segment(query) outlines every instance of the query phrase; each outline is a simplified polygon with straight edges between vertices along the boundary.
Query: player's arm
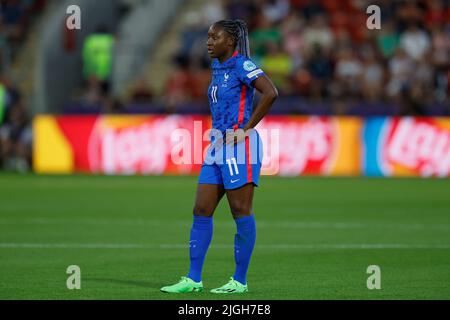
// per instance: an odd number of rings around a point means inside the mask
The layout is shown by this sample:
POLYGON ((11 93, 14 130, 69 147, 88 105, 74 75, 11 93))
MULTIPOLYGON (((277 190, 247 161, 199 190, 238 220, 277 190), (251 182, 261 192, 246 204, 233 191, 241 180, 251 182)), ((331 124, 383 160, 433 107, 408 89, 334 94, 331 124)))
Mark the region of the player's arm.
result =
POLYGON ((262 75, 253 81, 253 86, 261 93, 261 97, 248 122, 244 127, 244 131, 254 128, 269 111, 278 96, 278 91, 270 79, 266 75, 262 75))
POLYGON ((245 138, 247 130, 254 128, 269 111, 278 96, 278 91, 270 79, 266 75, 262 75, 253 81, 252 84, 261 94, 261 97, 249 120, 243 129, 236 130, 233 135, 227 135, 226 142, 228 144, 233 142, 237 143, 241 141, 245 138))

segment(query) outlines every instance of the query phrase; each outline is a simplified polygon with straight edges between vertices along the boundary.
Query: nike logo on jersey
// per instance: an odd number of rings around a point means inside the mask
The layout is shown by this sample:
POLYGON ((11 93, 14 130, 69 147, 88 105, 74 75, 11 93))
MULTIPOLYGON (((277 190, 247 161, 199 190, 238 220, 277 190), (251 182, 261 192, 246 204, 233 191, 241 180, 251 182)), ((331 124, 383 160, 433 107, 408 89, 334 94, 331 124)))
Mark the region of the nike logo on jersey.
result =
POLYGON ((240 180, 241 179, 236 179, 238 180, 231 180, 231 183, 234 183, 240 180))

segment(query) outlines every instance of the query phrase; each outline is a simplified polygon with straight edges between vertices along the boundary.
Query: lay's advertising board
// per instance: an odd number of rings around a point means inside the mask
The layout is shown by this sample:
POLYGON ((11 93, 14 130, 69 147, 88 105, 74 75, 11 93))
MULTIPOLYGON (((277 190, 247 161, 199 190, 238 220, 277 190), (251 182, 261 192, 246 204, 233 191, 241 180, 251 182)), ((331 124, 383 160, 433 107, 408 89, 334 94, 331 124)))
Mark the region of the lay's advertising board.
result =
POLYGON ((395 176, 448 177, 450 172, 450 118, 415 118, 411 117, 397 118, 384 118, 370 118, 365 120, 362 145, 364 155, 362 173, 371 176, 395 176))
MULTIPOLYGON (((262 174, 286 176, 312 175, 329 176, 399 176, 448 177, 450 173, 450 118, 377 118, 281 116, 266 116, 257 128, 263 142, 263 161, 262 174)), ((49 174, 91 173, 100 174, 186 175, 198 174, 209 144, 211 123, 209 116, 198 115, 80 116, 55 116, 41 115, 34 118, 33 127, 34 133, 33 166, 36 173, 49 174)))

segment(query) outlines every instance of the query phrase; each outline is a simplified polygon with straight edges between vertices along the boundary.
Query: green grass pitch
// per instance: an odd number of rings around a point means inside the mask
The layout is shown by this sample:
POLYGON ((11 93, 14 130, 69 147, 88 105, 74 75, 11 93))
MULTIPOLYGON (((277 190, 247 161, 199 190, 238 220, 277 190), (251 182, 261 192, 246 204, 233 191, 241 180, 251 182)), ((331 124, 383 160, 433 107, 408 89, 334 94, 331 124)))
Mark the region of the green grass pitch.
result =
POLYGON ((188 269, 188 242, 197 177, 152 177, 46 176, 1 174, 0 179, 0 299, 383 299, 450 299, 450 179, 429 179, 317 178, 308 177, 292 178, 262 177, 255 194, 254 209, 257 225, 257 242, 248 274, 249 293, 245 295, 217 296, 210 294, 208 290, 225 283, 234 272, 233 241, 235 228, 225 197, 215 214, 213 240, 205 262, 203 280, 206 291, 198 294, 168 295, 158 291, 161 286, 176 282, 188 269), (81 290, 68 290, 66 269, 69 265, 78 265, 81 269, 81 290), (368 265, 378 265, 381 270, 381 290, 369 290, 366 285, 368 265))

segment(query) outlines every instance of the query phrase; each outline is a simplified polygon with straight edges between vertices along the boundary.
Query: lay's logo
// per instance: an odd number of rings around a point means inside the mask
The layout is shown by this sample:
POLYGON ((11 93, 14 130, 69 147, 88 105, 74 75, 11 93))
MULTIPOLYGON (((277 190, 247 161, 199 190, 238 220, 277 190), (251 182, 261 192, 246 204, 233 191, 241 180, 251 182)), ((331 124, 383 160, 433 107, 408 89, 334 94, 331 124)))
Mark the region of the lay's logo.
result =
POLYGON ((427 177, 431 176, 442 177, 447 177, 450 173, 450 122, 448 119, 426 118, 418 118, 406 117, 404 118, 379 118, 369 120, 366 125, 365 140, 366 148, 367 152, 366 157, 366 173, 370 175, 395 176, 420 176, 427 177))

